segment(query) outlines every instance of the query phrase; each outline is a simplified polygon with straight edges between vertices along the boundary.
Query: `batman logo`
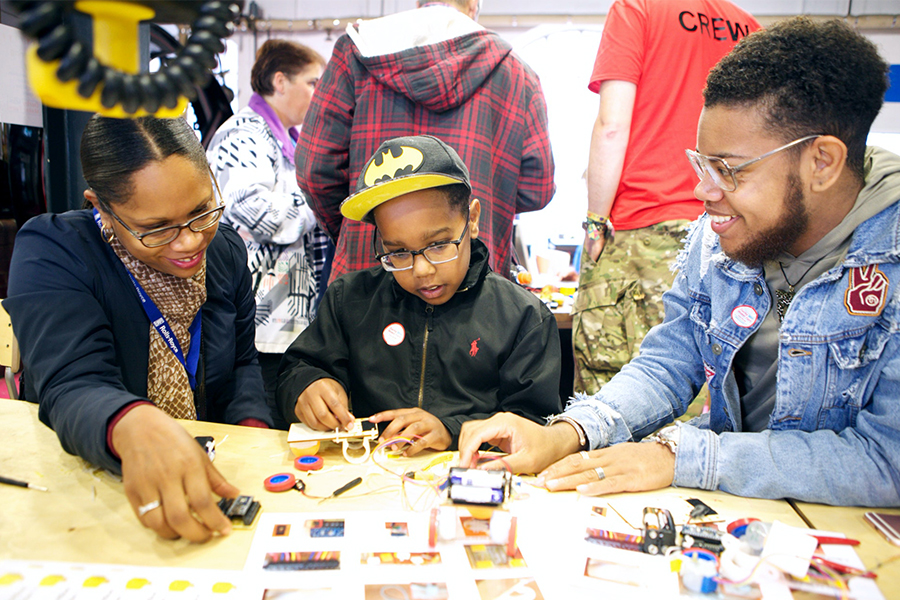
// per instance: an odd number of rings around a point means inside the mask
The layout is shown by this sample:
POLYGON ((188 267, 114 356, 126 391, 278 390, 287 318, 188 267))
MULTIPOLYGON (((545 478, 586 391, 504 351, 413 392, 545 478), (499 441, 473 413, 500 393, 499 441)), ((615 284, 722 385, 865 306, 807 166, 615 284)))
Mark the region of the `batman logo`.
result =
POLYGON ((383 151, 380 156, 376 156, 370 163, 366 170, 364 180, 367 187, 374 185, 383 181, 391 180, 404 175, 409 175, 420 168, 424 160, 423 153, 416 148, 405 146, 389 146, 387 150, 383 151))

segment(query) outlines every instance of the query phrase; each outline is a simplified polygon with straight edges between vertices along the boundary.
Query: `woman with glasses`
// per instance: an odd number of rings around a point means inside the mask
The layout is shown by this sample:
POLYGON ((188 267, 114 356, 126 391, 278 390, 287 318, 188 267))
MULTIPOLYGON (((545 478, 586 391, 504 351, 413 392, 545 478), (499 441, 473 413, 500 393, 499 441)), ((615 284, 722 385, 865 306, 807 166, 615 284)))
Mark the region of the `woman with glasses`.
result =
POLYGON ((40 403, 39 418, 56 432, 64 449, 108 470, 122 473, 125 492, 141 522, 166 538, 185 537, 195 542, 207 539, 215 532, 227 533, 231 524, 218 509, 212 495, 232 497, 238 493, 214 468, 203 450, 174 418, 193 419, 266 427, 271 426, 254 341, 254 306, 243 241, 232 229, 219 223, 223 202, 198 139, 184 119, 115 119, 93 116, 84 130, 80 148, 83 173, 89 188, 83 193, 91 209, 41 215, 29 221, 18 233, 10 270, 9 297, 4 301, 22 350, 24 398, 40 403))

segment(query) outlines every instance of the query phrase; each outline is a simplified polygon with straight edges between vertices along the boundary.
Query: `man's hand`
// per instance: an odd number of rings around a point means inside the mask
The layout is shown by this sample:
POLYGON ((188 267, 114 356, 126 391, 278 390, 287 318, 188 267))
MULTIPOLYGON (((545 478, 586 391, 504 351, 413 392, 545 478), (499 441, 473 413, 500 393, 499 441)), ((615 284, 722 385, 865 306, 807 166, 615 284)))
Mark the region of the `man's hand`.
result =
POLYGON ((595 262, 597 262, 605 246, 606 238, 602 235, 596 240, 591 239, 586 231, 583 247, 583 252, 595 262))
POLYGON ((225 535, 231 531, 231 523, 218 507, 213 493, 222 497, 235 498, 240 490, 227 482, 212 464, 204 450, 184 428, 157 407, 145 403, 132 409, 115 425, 112 434, 112 444, 122 460, 123 482, 126 496, 142 524, 168 540, 183 537, 193 542, 207 541, 215 532, 225 535), (156 502, 161 505, 140 516, 138 508, 156 502))
POLYGON ((569 490, 574 489, 585 495, 599 495, 622 492, 634 492, 658 489, 672 485, 675 471, 675 456, 666 446, 656 443, 622 443, 602 449, 573 454, 555 463, 540 474, 536 484, 545 485, 550 491, 569 490), (606 477, 601 480, 596 470, 599 466, 606 477))
POLYGON ((384 411, 370 417, 369 421, 373 423, 391 421, 379 438, 379 443, 398 437, 407 438, 413 440, 405 450, 403 454, 407 456, 413 456, 425 449, 444 450, 448 448, 452 441, 452 437, 441 421, 429 412, 419 408, 410 408, 384 411))
POLYGON ((345 389, 338 381, 328 378, 324 378, 316 381, 307 386, 300 395, 295 405, 294 411, 299 420, 312 429, 320 431, 327 431, 337 429, 347 430, 354 424, 355 418, 349 411, 349 401, 345 389))
POLYGON ((503 461, 493 461, 484 465, 488 468, 509 468, 515 473, 536 473, 554 461, 579 449, 578 434, 572 426, 564 422, 546 427, 512 413, 499 413, 486 420, 465 422, 462 427, 459 440, 460 466, 471 468, 478 466, 478 448, 485 443, 497 447, 508 454, 503 461))

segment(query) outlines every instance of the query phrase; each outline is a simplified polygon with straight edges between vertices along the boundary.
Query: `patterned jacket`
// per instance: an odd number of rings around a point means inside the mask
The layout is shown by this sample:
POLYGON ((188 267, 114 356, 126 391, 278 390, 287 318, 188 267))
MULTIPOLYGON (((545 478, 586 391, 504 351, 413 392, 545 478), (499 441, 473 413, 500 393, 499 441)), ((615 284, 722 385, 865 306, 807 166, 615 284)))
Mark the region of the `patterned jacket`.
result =
MULTIPOLYGON (((470 170, 474 197, 482 200, 481 238, 488 246, 494 271, 508 275, 514 214, 544 208, 554 195, 553 164, 548 134, 545 102, 538 78, 497 34, 477 27, 476 31, 444 41, 377 56, 364 56, 348 34, 340 37, 311 103, 298 141, 296 159, 298 180, 322 226, 337 245, 331 280, 344 273, 376 265, 372 252, 373 226, 343 219, 339 209, 341 202, 352 192, 361 169, 383 140, 399 136, 429 134, 440 138, 456 150, 470 170)), ((383 18, 405 18, 414 22, 429 11, 444 10, 460 15, 456 10, 438 7, 418 9, 383 18)))
POLYGON ((232 225, 245 241, 256 302, 256 345, 260 352, 281 353, 315 316, 315 302, 325 258, 326 236, 316 224, 315 217, 296 183, 293 166, 263 117, 247 106, 224 123, 212 139, 207 152, 211 167, 219 183, 226 205, 223 221, 232 225))

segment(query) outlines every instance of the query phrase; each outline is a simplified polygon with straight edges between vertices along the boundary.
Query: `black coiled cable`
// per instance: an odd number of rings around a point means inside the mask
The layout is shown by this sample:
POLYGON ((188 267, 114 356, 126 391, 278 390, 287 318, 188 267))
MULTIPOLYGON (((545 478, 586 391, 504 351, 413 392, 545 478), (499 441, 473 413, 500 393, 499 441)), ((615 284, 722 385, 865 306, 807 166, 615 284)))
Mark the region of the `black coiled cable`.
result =
POLYGON ((101 64, 86 44, 76 38, 72 26, 65 20, 65 12, 73 9, 73 2, 31 1, 11 1, 12 6, 19 12, 23 34, 38 41, 37 56, 45 62, 60 60, 56 75, 61 82, 78 80, 77 91, 80 96, 88 99, 102 82, 100 102, 107 109, 119 104, 126 113, 132 114, 141 108, 152 115, 161 107, 176 108, 180 95, 192 100, 197 96, 196 88, 206 85, 217 62, 216 55, 226 49, 223 40, 234 32, 234 23, 241 15, 240 3, 232 1, 208 1, 199 3, 198 16, 191 26, 191 34, 186 44, 177 57, 153 73, 132 74, 101 64))

